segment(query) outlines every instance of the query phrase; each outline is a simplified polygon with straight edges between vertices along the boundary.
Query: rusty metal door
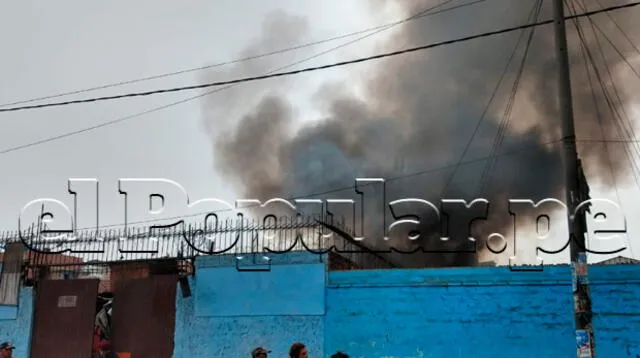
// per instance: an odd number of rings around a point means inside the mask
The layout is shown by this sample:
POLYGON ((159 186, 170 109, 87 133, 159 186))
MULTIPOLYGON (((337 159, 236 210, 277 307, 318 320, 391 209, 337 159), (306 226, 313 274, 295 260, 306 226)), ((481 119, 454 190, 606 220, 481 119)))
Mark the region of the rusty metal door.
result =
POLYGON ((114 295, 112 319, 113 345, 115 352, 126 352, 131 353, 131 357, 138 357, 171 358, 173 353, 175 321, 175 303, 177 283, 177 275, 155 275, 148 278, 119 280, 116 284, 114 295))
POLYGON ((97 295, 99 280, 95 279, 82 279, 78 280, 44 280, 39 282, 36 292, 36 300, 34 324, 31 348, 31 358, 86 358, 91 356, 91 352, 97 295))

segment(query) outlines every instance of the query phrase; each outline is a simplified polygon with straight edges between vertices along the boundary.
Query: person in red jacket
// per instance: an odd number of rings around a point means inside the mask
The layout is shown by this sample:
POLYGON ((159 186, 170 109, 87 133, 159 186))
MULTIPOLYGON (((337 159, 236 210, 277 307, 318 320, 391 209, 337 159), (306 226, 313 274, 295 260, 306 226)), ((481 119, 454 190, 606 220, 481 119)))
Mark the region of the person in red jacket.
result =
POLYGON ((116 357, 112 351, 111 342, 107 339, 105 339, 99 327, 96 327, 94 331, 94 336, 92 350, 92 358, 107 358, 116 357))

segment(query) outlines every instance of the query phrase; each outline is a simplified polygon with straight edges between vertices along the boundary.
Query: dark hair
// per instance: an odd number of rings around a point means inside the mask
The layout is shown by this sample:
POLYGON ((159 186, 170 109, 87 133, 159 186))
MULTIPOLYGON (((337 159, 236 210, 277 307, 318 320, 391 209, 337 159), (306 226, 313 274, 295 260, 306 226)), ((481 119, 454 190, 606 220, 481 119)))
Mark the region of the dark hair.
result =
POLYGON ((306 347, 303 343, 297 342, 295 343, 293 343, 290 349, 289 354, 290 358, 298 358, 300 354, 301 351, 306 347))
POLYGON ((350 357, 346 354, 342 352, 338 351, 338 352, 332 355, 331 358, 348 358, 350 357))

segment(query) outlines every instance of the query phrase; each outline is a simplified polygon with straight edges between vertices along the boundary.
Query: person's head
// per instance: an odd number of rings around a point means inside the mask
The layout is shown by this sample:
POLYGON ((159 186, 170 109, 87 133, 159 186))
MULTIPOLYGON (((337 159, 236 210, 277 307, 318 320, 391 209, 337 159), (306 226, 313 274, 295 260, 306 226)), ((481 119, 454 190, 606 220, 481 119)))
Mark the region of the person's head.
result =
POLYGON ((331 358, 348 358, 350 357, 346 354, 342 352, 338 351, 338 352, 332 355, 331 358))
POLYGON ((298 342, 295 342, 291 347, 289 352, 290 358, 308 358, 308 354, 306 346, 302 343, 298 342))
POLYGON ((252 352, 252 358, 267 358, 267 356, 271 352, 262 347, 256 347, 252 352))
POLYGON ((12 352, 14 348, 10 343, 6 342, 5 342, 1 344, 0 345, 0 358, 11 358, 12 356, 12 352))

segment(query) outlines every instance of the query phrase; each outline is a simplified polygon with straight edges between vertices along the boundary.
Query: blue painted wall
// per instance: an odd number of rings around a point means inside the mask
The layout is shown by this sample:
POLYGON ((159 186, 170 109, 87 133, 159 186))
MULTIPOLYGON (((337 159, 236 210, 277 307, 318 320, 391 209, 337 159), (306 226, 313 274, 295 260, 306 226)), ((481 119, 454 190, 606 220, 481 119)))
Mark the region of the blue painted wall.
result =
POLYGON ((30 352, 29 347, 31 334, 33 307, 33 289, 29 287, 22 287, 20 293, 18 306, 0 306, 0 342, 8 341, 13 343, 16 347, 13 356, 15 358, 27 358, 30 352))
POLYGON ((636 358, 640 353, 640 265, 613 265, 609 266, 589 266, 590 287, 594 314, 593 323, 595 331, 596 345, 596 351, 599 357, 631 357, 636 358))
MULTIPOLYGON (((574 357, 576 351, 570 267, 566 266, 548 266, 541 272, 515 272, 505 268, 474 268, 332 272, 324 275, 324 257, 303 253, 271 256, 271 270, 267 272, 237 272, 235 258, 226 256, 201 259, 196 266, 196 277, 191 281, 193 296, 185 299, 178 290, 174 357, 248 357, 253 346, 264 345, 273 351, 272 356, 287 357, 287 349, 295 340, 308 344, 312 357, 327 357, 340 349, 355 357, 574 357)), ((636 357, 640 352, 640 266, 590 266, 590 277, 595 316, 596 346, 599 357, 636 357)), ((265 267, 262 260, 245 258, 247 267, 265 267)))
POLYGON ((373 271, 332 273, 327 296, 328 305, 325 323, 325 350, 331 352, 342 350, 354 357, 566 357, 575 356, 575 336, 573 324, 570 272, 569 267, 549 267, 543 272, 512 272, 507 268, 493 268, 373 271))
POLYGON ((271 350, 274 357, 288 356, 288 348, 293 342, 300 341, 306 344, 312 356, 323 357, 326 266, 322 263, 323 257, 305 252, 287 255, 273 255, 270 268, 258 257, 254 264, 253 257, 247 257, 239 265, 242 270, 257 270, 266 269, 270 271, 237 271, 235 258, 229 256, 209 257, 196 260, 196 278, 191 280, 192 296, 184 299, 178 289, 174 357, 250 357, 251 350, 260 344, 271 350))

